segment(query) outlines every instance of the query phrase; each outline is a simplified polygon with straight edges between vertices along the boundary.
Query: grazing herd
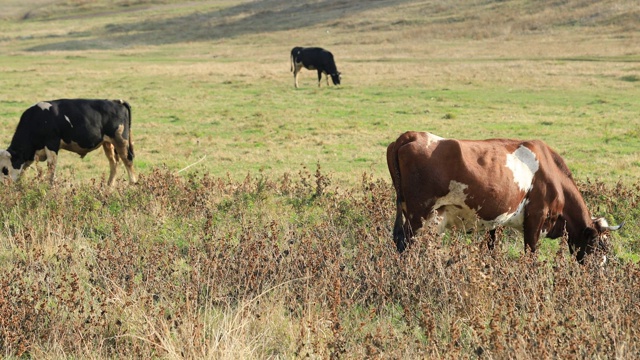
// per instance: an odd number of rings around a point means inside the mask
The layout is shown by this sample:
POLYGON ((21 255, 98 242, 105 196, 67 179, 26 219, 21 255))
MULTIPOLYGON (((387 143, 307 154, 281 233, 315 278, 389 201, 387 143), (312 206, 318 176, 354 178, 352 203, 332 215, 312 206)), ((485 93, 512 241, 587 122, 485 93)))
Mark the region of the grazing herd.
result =
MULTIPOLYGON (((488 230, 488 245, 491 250, 496 242, 496 227, 511 227, 524 233, 525 250, 535 252, 540 237, 556 238, 567 234, 571 252, 580 263, 586 254, 607 248, 605 241, 609 231, 617 230, 623 225, 609 226, 604 218, 592 218, 566 164, 557 153, 540 140, 527 141, 507 139, 467 140, 445 139, 427 132, 406 132, 387 147, 387 163, 396 195, 396 217, 393 229, 393 239, 399 252, 403 252, 421 228, 435 226, 440 234, 450 227, 469 229, 479 226, 488 230)), ((63 149, 77 153, 82 157, 101 146, 110 164, 109 186, 113 185, 118 162, 122 160, 128 173, 130 183, 138 182, 133 167, 134 152, 131 129, 131 106, 123 100, 62 99, 38 102, 22 114, 8 149, 0 151, 0 166, 2 177, 17 181, 22 171, 35 161, 47 161, 49 181, 54 182, 58 151, 63 149)), ((319 87, 323 72, 328 86, 330 76, 334 85, 340 85, 341 77, 331 52, 317 47, 294 47, 291 51, 291 70, 294 75, 294 84, 297 89, 300 69, 317 70, 319 87)))

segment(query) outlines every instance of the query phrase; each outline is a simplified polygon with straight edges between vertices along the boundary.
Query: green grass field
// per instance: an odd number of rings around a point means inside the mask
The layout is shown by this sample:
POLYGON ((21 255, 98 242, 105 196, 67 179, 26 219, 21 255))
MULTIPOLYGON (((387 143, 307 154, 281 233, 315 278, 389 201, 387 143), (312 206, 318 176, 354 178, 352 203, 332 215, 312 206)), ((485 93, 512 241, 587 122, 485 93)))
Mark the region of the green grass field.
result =
POLYGON ((22 111, 38 101, 74 97, 124 99, 131 104, 139 186, 130 187, 120 166, 116 190, 103 189, 109 166, 101 150, 82 158, 65 151, 59 157, 56 186, 50 188, 41 177, 44 164, 28 170, 20 186, 4 186, 0 222, 0 290, 0 356, 66 357, 255 358, 337 357, 358 358, 560 357, 635 358, 639 350, 637 292, 640 229, 637 221, 640 187, 640 9, 634 0, 498 1, 381 1, 104 0, 4 0, 0 14, 0 149, 8 146, 22 111), (614 238, 612 265, 605 270, 572 264, 562 242, 546 241, 537 261, 523 255, 521 235, 506 232, 498 255, 490 256, 467 235, 453 233, 442 239, 425 240, 406 256, 397 256, 390 234, 394 205, 385 157, 386 146, 405 130, 426 130, 444 137, 475 139, 499 137, 542 139, 562 155, 573 172, 593 214, 627 224, 614 238), (343 85, 317 88, 315 72, 302 70, 299 89, 294 89, 289 57, 293 46, 321 46, 333 52, 343 85), (587 350, 571 348, 572 343, 586 344, 587 350))
MULTIPOLYGON (((514 28, 516 24, 483 24, 469 12, 479 11, 486 16, 495 10, 480 4, 440 9, 428 17, 436 3, 391 1, 355 6, 329 2, 316 12, 313 6, 290 9, 285 2, 153 1, 122 1, 110 7, 101 2, 63 1, 49 2, 40 9, 23 1, 11 7, 13 16, 0 23, 2 52, 0 58, 1 143, 8 144, 21 112, 36 101, 67 97, 123 98, 132 103, 139 169, 143 172, 162 165, 178 170, 206 156, 205 160, 190 169, 239 178, 261 169, 277 175, 319 162, 337 180, 353 184, 363 170, 386 178, 385 147, 405 130, 428 130, 446 137, 469 138, 504 137, 541 138, 560 151, 578 178, 597 178, 607 182, 636 182, 640 166, 637 143, 640 128, 638 94, 640 51, 636 32, 622 31, 633 22, 604 26, 615 19, 602 18, 602 26, 567 26, 568 18, 535 18, 537 31, 514 28), (289 62, 289 50, 296 45, 321 45, 331 50, 344 77, 343 86, 317 89, 314 72, 304 71, 301 75, 302 88, 295 92, 289 62), (480 25, 489 33, 479 39, 475 33, 480 25), (301 18, 315 19, 307 27, 301 18), (28 10, 33 14, 26 19, 20 19, 28 10), (451 26, 451 35, 441 29, 451 26)), ((98 151, 80 162, 73 154, 62 154, 62 169, 83 180, 106 173, 106 161, 98 151)), ((544 14, 543 7, 528 6, 544 14)), ((535 20, 511 19, 513 23, 535 20)))

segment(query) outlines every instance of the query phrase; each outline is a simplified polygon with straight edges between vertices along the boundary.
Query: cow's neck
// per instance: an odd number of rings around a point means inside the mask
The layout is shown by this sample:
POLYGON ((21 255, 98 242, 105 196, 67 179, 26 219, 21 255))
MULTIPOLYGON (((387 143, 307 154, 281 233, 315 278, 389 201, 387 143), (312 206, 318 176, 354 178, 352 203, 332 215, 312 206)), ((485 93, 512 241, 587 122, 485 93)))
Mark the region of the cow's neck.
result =
POLYGON ((567 230, 570 238, 580 237, 582 234, 585 228, 589 227, 591 222, 591 217, 585 202, 584 201, 577 188, 572 184, 574 188, 569 191, 565 191, 564 217, 567 223, 567 230))

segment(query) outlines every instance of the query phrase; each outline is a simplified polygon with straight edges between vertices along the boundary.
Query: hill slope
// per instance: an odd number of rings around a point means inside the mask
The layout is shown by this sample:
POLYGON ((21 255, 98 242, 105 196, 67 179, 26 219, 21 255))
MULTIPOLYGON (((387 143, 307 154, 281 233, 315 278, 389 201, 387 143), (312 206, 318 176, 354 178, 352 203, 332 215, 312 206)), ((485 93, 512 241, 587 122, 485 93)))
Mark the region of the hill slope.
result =
POLYGON ((297 31, 320 27, 344 34, 361 33, 366 40, 367 34, 390 32, 402 37, 390 36, 389 41, 467 38, 475 39, 500 38, 545 33, 561 30, 567 30, 591 34, 619 34, 626 36, 640 29, 640 4, 635 0, 615 1, 611 0, 595 2, 588 0, 544 1, 519 0, 497 1, 460 1, 456 2, 393 0, 359 2, 339 0, 292 1, 280 0, 245 1, 182 1, 168 0, 72 1, 32 0, 19 2, 10 0, 5 17, 27 21, 57 22, 67 19, 102 19, 97 23, 112 18, 116 21, 87 28, 80 35, 78 31, 60 36, 71 40, 51 39, 42 45, 33 47, 32 50, 63 50, 101 48, 107 42, 112 47, 125 47, 137 45, 155 45, 191 41, 214 40, 281 31, 297 31), (131 15, 124 18, 113 16, 122 13, 131 15))
MULTIPOLYGON (((637 148, 639 105, 637 101, 640 57, 639 6, 636 1, 489 1, 467 0, 458 2, 387 0, 361 2, 330 0, 318 1, 166 0, 51 0, 9 1, 7 8, 12 17, 0 21, 0 80, 1 126, 6 129, 0 141, 7 144, 21 112, 36 100, 68 97, 108 97, 129 99, 134 108, 140 167, 162 164, 180 169, 209 155, 197 168, 217 174, 245 175, 247 170, 268 169, 278 174, 301 165, 320 164, 352 182, 357 169, 387 177, 384 147, 404 130, 428 130, 456 138, 517 137, 544 139, 564 156, 576 175, 615 181, 622 175, 634 181, 640 172, 637 148), (319 89, 313 72, 302 72, 302 91, 292 92, 289 52, 293 46, 323 46, 333 51, 344 78, 341 88, 319 89)), ((81 178, 95 176, 89 167, 73 165, 81 178)), ((95 154, 96 167, 103 168, 95 154)))

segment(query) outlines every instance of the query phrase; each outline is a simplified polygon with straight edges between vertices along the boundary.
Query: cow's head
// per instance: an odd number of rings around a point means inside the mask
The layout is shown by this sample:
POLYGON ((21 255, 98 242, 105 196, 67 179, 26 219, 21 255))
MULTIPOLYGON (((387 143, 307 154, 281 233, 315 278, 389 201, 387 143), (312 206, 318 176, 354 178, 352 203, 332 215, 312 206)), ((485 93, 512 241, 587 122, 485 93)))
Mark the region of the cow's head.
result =
POLYGON ((341 73, 339 72, 334 73, 330 74, 332 81, 334 85, 340 85, 341 75, 341 73))
MULTIPOLYGON (((606 254, 609 250, 609 236, 611 231, 617 231, 622 227, 624 223, 614 226, 610 226, 604 218, 600 217, 601 218, 593 218, 592 221, 591 226, 585 228, 582 233, 580 238, 574 245, 576 246, 575 250, 577 251, 576 258, 579 262, 582 262, 585 255, 598 251, 606 254)), ((572 253, 574 249, 570 246, 572 253)), ((602 259, 606 261, 606 256, 602 259)))
POLYGON ((21 162, 16 160, 9 151, 5 150, 0 150, 0 169, 1 173, 0 177, 3 179, 10 179, 13 181, 17 181, 23 168, 23 164, 17 164, 21 162))

